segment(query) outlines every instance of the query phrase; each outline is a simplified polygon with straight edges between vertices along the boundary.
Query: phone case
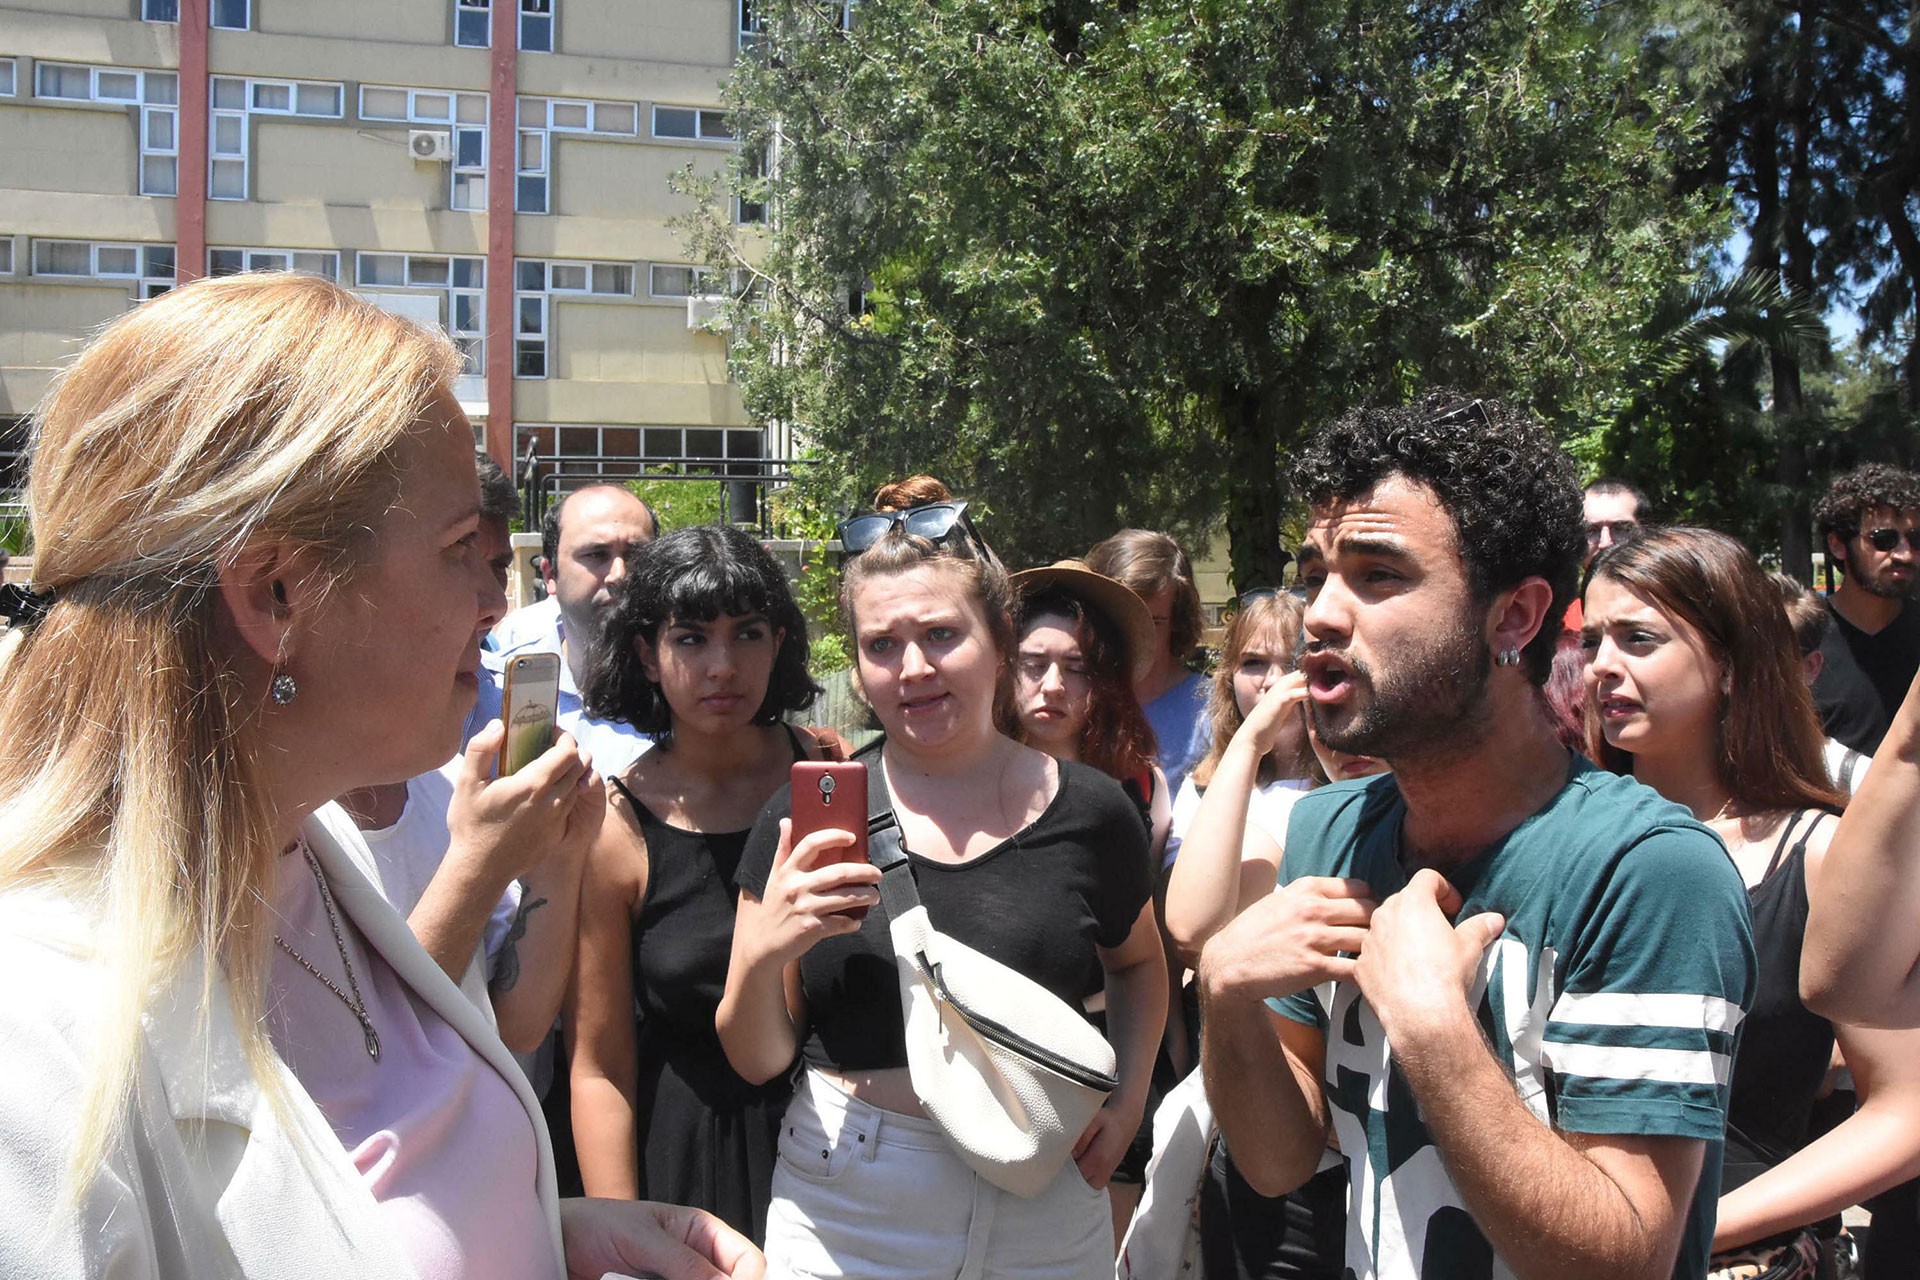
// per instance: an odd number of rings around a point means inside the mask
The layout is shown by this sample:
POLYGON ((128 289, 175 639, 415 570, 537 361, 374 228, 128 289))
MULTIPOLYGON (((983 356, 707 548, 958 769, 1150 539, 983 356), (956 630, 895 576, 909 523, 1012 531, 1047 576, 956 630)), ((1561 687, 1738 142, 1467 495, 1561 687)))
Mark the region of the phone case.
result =
POLYGON ((504 777, 519 771, 546 751, 554 742, 559 686, 559 655, 548 653, 518 655, 508 660, 503 687, 502 718, 505 724, 506 736, 500 752, 499 774, 504 777))

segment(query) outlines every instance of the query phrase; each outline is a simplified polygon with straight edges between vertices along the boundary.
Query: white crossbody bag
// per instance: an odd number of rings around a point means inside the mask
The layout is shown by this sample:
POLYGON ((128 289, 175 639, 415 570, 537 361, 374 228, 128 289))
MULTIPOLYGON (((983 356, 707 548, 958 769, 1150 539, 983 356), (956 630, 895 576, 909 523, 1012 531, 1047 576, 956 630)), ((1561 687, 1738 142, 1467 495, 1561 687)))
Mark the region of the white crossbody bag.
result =
POLYGON ((880 903, 888 921, 902 1001, 909 1072, 916 1096, 967 1165, 997 1187, 1024 1197, 1038 1196, 1064 1168, 1075 1144, 1117 1085, 1115 1051, 1083 1014, 1032 979, 935 929, 920 899, 878 760, 870 771, 869 855, 882 874, 880 903))

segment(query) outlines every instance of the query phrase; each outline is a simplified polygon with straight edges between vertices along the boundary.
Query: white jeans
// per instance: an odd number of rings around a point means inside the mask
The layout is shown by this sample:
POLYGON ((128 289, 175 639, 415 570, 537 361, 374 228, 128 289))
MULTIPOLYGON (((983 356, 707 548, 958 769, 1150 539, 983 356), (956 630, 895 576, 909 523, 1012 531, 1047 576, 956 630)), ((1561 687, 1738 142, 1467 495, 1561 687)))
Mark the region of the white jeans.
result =
POLYGON ((1108 1193, 1091 1189, 1070 1160, 1041 1196, 1029 1200, 1006 1192, 977 1176, 955 1155, 934 1121, 874 1108, 809 1071, 789 1106, 780 1134, 765 1246, 770 1280, 1113 1280, 1114 1265, 1108 1193))

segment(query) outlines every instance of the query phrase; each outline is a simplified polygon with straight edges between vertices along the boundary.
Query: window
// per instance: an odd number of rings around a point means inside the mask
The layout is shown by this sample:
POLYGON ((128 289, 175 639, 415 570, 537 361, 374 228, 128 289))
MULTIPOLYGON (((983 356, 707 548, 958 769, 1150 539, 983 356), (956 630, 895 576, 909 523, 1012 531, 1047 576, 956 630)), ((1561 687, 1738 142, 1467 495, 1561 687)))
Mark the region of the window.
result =
POLYGON ((0 97, 10 97, 15 96, 17 89, 17 67, 16 60, 12 58, 0 58, 0 97))
POLYGON ((629 102, 593 101, 521 97, 518 101, 518 117, 521 128, 549 130, 555 132, 590 133, 615 137, 633 137, 637 135, 637 105, 629 102))
MULTIPOLYGON (((177 194, 177 75, 173 72, 42 62, 35 67, 35 96, 50 100, 132 105, 138 107, 138 191, 144 196, 173 196, 177 194)), ((10 59, 8 81, 12 80, 10 59)))
POLYGON ((401 122, 450 130, 454 154, 449 177, 449 208, 464 211, 485 211, 487 204, 487 138, 488 98, 486 94, 363 84, 360 92, 359 113, 363 120, 401 122))
POLYGON ((0 236, 0 275, 13 275, 14 267, 13 263, 14 245, 13 238, 9 236, 0 236))
POLYGON ((553 0, 519 0, 519 46, 524 51, 552 52, 553 48, 553 0))
POLYGON ((484 258, 362 252, 356 254, 356 284, 363 288, 428 291, 439 300, 439 321, 463 355, 463 375, 480 376, 485 372, 484 258))
POLYGON ((250 271, 291 271, 337 281, 339 277, 339 256, 336 252, 226 247, 215 247, 208 250, 208 275, 214 277, 232 275, 250 271))
POLYGON ((709 268, 685 264, 655 263, 649 267, 649 295, 655 298, 685 298, 695 296, 705 296, 713 273, 709 268))
POLYGON ((542 379, 547 377, 547 330, 548 298, 540 294, 518 294, 515 300, 515 378, 542 379))
POLYGON ((43 62, 35 64, 35 96, 42 98, 60 100, 91 101, 93 96, 93 77, 90 67, 43 62))
POLYGON ((515 377, 526 379, 548 378, 551 337, 552 295, 629 299, 633 296, 634 266, 629 263, 517 259, 515 267, 515 377))
POLYGON ((550 212, 547 159, 550 137, 545 130, 523 130, 518 133, 515 202, 516 212, 527 214, 544 214, 550 212))
MULTIPOLYGON (((757 12, 754 0, 737 0, 738 9, 737 28, 737 48, 744 51, 756 49, 765 40, 765 28, 764 21, 757 12)), ((833 0, 834 25, 842 31, 851 30, 859 0, 833 0)))
POLYGON ((490 0, 454 0, 454 42, 457 46, 481 48, 490 47, 490 0))
POLYGON ((461 127, 453 130, 454 154, 449 202, 451 209, 469 211, 485 211, 487 202, 486 132, 484 128, 461 127))
POLYGON ((363 120, 402 122, 429 126, 455 123, 485 126, 487 119, 487 95, 483 93, 456 93, 447 90, 406 88, 394 86, 362 85, 359 112, 363 120))
POLYGON ((521 97, 516 105, 519 128, 516 167, 515 210, 523 214, 543 214, 551 212, 550 195, 552 133, 572 133, 622 137, 637 136, 638 104, 622 102, 521 97))
POLYGON ((209 198, 220 200, 245 200, 249 198, 248 168, 250 155, 251 117, 258 115, 335 119, 344 117, 344 86, 337 83, 257 79, 217 76, 211 78, 209 94, 209 198))
POLYGON ((175 276, 174 246, 45 239, 35 239, 32 243, 32 274, 37 277, 79 279, 128 280, 136 282, 136 299, 153 297, 172 289, 175 276))
POLYGON ((211 27, 239 30, 250 30, 250 0, 211 0, 209 15, 211 27))
MULTIPOLYGON (((752 151, 742 159, 743 176, 749 184, 749 189, 758 194, 769 171, 767 149, 763 147, 752 151)), ((768 220, 768 206, 764 200, 753 200, 743 195, 735 197, 735 222, 744 225, 754 225, 765 224, 768 220)))
MULTIPOLYGON (((554 48, 554 0, 518 0, 518 41, 520 50, 531 52, 551 52, 554 48)), ((487 48, 491 46, 491 0, 454 0, 454 44, 464 47, 487 48)))
POLYGON ((734 133, 726 114, 719 110, 664 106, 654 106, 653 111, 652 131, 655 138, 713 141, 733 141, 734 133))
POLYGON ((141 15, 143 22, 174 23, 178 21, 178 0, 142 0, 141 15))

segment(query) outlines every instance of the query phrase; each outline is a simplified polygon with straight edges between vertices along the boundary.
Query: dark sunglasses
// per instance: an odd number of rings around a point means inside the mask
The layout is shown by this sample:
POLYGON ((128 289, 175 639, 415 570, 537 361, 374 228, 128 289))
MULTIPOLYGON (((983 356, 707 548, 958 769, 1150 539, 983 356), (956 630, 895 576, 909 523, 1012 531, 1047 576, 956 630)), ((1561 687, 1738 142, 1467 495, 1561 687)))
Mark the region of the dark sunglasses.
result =
POLYGON ((866 513, 849 518, 838 526, 837 535, 846 556, 855 556, 872 548, 898 524, 909 534, 937 543, 953 539, 956 534, 982 558, 991 561, 993 554, 966 514, 967 503, 962 501, 930 504, 901 511, 866 513))
POLYGON ((1874 549, 1881 552, 1891 552, 1899 545, 1903 537, 1909 550, 1920 554, 1920 528, 1903 531, 1891 528, 1877 528, 1859 535, 1874 549))
POLYGON ((1607 533, 1615 544, 1623 542, 1637 535, 1641 527, 1638 520, 1621 520, 1617 521, 1599 521, 1587 524, 1585 528, 1586 538, 1589 543, 1597 545, 1603 533, 1607 533))

